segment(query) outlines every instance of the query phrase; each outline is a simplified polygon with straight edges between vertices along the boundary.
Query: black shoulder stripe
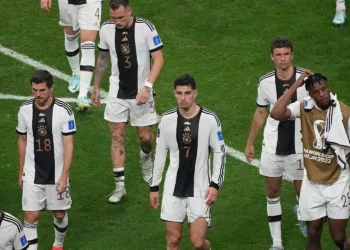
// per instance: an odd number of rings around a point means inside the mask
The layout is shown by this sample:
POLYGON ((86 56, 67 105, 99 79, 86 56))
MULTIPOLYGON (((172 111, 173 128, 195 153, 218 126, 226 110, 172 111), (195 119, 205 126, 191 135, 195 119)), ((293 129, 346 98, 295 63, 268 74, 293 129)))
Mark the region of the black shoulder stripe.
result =
POLYGON ((14 224, 17 228, 18 232, 24 231, 23 230, 23 226, 21 222, 15 217, 5 213, 3 219, 3 221, 7 221, 6 222, 14 224))
POLYGON ((172 109, 162 114, 161 118, 164 116, 169 115, 175 112, 177 112, 177 108, 173 108, 175 109, 172 109))
POLYGON ((202 112, 206 114, 211 115, 215 118, 218 126, 222 125, 221 124, 220 120, 216 114, 216 113, 209 110, 203 107, 202 112))
POLYGON ((67 104, 67 103, 57 99, 55 99, 55 104, 61 107, 62 107, 67 110, 68 114, 71 116, 73 113, 73 111, 69 104, 67 104))
POLYGON ((24 106, 33 104, 33 102, 34 98, 32 98, 24 102, 20 105, 20 108, 24 106))
POLYGON ((305 70, 305 69, 301 67, 295 66, 296 70, 296 72, 301 73, 305 70))
POLYGON ((272 72, 269 72, 259 78, 259 83, 263 80, 270 77, 275 75, 275 71, 270 71, 272 72))
POLYGON ((105 22, 101 25, 100 29, 101 27, 102 29, 102 26, 109 24, 113 24, 115 23, 111 20, 109 20, 105 22))
POLYGON ((155 26, 149 21, 145 19, 141 18, 136 17, 138 18, 136 18, 136 23, 144 23, 149 27, 151 31, 155 30, 155 26))

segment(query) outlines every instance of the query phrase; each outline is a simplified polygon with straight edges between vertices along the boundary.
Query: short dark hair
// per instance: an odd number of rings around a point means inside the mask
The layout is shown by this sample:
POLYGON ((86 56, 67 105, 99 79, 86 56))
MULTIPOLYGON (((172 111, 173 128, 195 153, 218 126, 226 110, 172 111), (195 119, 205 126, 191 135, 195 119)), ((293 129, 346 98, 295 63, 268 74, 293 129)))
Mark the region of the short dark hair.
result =
POLYGON ((290 40, 284 37, 277 37, 272 41, 270 49, 271 50, 271 54, 273 54, 274 49, 277 48, 290 48, 292 53, 293 51, 293 46, 290 40))
POLYGON ((111 10, 116 10, 120 8, 122 6, 126 8, 127 7, 129 7, 129 0, 110 0, 109 4, 109 8, 113 9, 111 10))
POLYGON ((53 84, 53 77, 51 73, 49 71, 45 70, 36 70, 32 75, 30 79, 30 84, 35 83, 35 84, 46 83, 48 88, 51 88, 53 84))
POLYGON ((308 77, 305 81, 305 87, 308 92, 312 85, 316 83, 328 85, 328 81, 327 77, 319 73, 316 73, 308 77))
POLYGON ((190 86, 194 91, 196 88, 196 84, 195 80, 192 75, 187 74, 183 74, 176 78, 174 82, 174 88, 175 90, 177 86, 190 86))

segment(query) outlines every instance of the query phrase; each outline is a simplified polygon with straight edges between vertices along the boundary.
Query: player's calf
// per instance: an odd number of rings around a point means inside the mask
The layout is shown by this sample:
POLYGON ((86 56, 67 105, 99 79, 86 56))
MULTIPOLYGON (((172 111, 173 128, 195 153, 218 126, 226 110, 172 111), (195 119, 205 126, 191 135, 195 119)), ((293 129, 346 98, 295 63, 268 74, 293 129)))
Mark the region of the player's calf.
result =
POLYGON ((67 231, 68 227, 68 214, 64 211, 55 211, 54 214, 54 225, 55 237, 55 241, 53 245, 53 250, 62 250, 63 248, 63 243, 66 236, 67 231))

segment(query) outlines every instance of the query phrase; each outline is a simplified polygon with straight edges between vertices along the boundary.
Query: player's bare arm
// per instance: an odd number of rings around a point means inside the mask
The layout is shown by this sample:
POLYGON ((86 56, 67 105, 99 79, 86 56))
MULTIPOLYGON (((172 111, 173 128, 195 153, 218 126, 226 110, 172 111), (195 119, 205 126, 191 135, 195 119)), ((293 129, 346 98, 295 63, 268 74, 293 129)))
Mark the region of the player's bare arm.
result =
POLYGON ((41 7, 44 11, 49 12, 51 7, 51 1, 53 0, 41 0, 41 7))
MULTIPOLYGON (((153 64, 151 69, 150 74, 147 80, 149 83, 154 84, 156 81, 158 77, 163 66, 164 62, 162 51, 163 50, 158 50, 152 53, 151 53, 153 60, 153 64)), ((146 103, 151 93, 151 88, 145 86, 145 87, 140 90, 136 97, 136 101, 137 105, 141 105, 146 103)))
POLYGON ((245 151, 246 160, 250 163, 254 160, 254 142, 257 135, 265 123, 268 113, 267 108, 265 107, 258 107, 255 112, 254 115, 252 124, 246 146, 245 151))
POLYGON ((18 184, 21 189, 23 185, 23 184, 22 180, 24 163, 25 161, 26 148, 27 142, 27 136, 25 135, 20 135, 18 139, 18 159, 19 163, 18 174, 18 184))
POLYGON ((206 200, 205 201, 206 204, 209 205, 214 204, 217 199, 217 189, 213 187, 209 187, 206 192, 205 197, 206 200))
POLYGON ((66 135, 68 136, 63 136, 64 154, 64 164, 61 176, 56 184, 56 189, 58 193, 61 193, 65 191, 66 190, 69 174, 70 169, 73 156, 73 146, 74 148, 73 141, 73 135, 66 135))
POLYGON ((108 51, 100 51, 99 55, 97 59, 95 71, 95 79, 92 92, 91 98, 91 102, 93 106, 98 107, 101 105, 100 96, 100 88, 102 80, 105 74, 105 73, 110 61, 110 55, 108 51))
POLYGON ((312 75, 311 71, 307 69, 305 69, 305 70, 299 77, 296 82, 292 85, 288 91, 287 91, 279 98, 271 111, 270 115, 273 119, 280 120, 286 120, 290 118, 291 116, 291 111, 286 107, 289 105, 293 95, 297 90, 297 88, 302 86, 304 83, 305 78, 306 78, 311 75, 312 75))
POLYGON ((151 206, 155 209, 158 209, 159 205, 159 193, 158 191, 156 192, 150 192, 150 202, 151 206))

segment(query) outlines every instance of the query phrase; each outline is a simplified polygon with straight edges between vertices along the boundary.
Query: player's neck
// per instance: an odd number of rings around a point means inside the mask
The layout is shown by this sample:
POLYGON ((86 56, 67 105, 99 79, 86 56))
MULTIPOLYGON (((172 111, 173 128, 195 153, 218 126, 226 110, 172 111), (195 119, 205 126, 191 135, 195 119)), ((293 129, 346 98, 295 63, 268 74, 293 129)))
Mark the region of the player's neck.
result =
POLYGON ((126 28, 127 29, 131 28, 133 26, 134 20, 134 16, 130 16, 130 18, 128 19, 130 19, 126 28))
POLYGON ((43 110, 48 108, 52 103, 53 102, 53 98, 51 95, 46 102, 41 104, 40 104, 36 102, 35 101, 35 106, 36 104, 37 108, 42 109, 43 109, 43 110))
POLYGON ((182 116, 187 119, 190 119, 196 116, 198 113, 200 109, 200 106, 195 103, 192 106, 186 109, 182 108, 179 107, 179 111, 182 116))
POLYGON ((276 69, 277 77, 282 80, 289 80, 292 76, 294 72, 294 67, 295 66, 291 65, 286 69, 285 70, 278 68, 276 69))

